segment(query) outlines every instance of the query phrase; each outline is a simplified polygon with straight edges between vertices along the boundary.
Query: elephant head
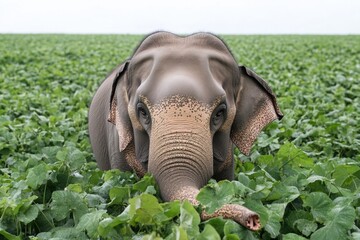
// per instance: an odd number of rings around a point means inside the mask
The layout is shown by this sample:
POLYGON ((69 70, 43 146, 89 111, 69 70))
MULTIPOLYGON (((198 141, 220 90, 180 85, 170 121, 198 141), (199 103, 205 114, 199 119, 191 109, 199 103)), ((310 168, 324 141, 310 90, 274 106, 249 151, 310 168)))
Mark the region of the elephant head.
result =
MULTIPOLYGON (((266 82, 246 67, 238 65, 226 45, 217 37, 211 34, 200 33, 184 37, 165 32, 158 32, 146 37, 137 48, 131 58, 116 69, 110 77, 112 81, 109 120, 115 125, 119 139, 119 151, 131 167, 140 175, 149 172, 153 174, 159 186, 163 200, 168 201, 177 199, 182 200, 186 199, 194 204, 198 204, 196 198, 199 189, 207 183, 210 178, 221 179, 233 179, 233 143, 245 154, 249 154, 252 145, 260 131, 270 122, 282 117, 275 96, 266 82)), ((257 217, 243 224, 252 229, 257 229, 257 217)))

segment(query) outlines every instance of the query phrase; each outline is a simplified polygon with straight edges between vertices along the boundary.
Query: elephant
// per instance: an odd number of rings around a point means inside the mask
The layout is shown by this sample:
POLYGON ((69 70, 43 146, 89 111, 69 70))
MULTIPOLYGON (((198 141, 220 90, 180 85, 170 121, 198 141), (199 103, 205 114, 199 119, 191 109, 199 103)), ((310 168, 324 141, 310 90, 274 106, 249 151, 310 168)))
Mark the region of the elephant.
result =
MULTIPOLYGON (((123 171, 133 171, 140 177, 148 172, 153 175, 159 187, 162 199, 166 201, 178 200, 182 201, 187 200, 194 205, 199 205, 196 197, 200 190, 210 179, 221 180, 234 178, 234 158, 233 153, 235 145, 244 155, 249 155, 252 145, 263 128, 275 119, 281 119, 283 115, 277 103, 276 97, 267 83, 249 68, 238 65, 233 55, 223 40, 215 35, 203 32, 182 36, 167 32, 155 32, 145 37, 134 51, 132 56, 116 67, 104 80, 93 97, 89 111, 89 134, 94 156, 100 169, 104 170, 117 168, 123 171)), ((261 228, 258 214, 242 206, 235 204, 228 204, 208 215, 205 210, 200 214, 203 220, 218 216, 232 219, 253 231, 261 228)))

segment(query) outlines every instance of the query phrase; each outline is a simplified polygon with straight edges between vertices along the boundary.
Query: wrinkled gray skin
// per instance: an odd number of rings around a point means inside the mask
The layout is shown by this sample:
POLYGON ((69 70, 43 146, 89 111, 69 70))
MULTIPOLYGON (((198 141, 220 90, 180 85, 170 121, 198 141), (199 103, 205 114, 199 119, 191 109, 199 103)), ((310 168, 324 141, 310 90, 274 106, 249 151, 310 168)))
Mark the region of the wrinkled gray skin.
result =
MULTIPOLYGON (((146 37, 135 51, 132 57, 113 71, 100 86, 91 103, 89 115, 89 132, 93 151, 99 167, 104 170, 117 167, 122 170, 132 170, 141 176, 148 172, 153 174, 160 188, 161 194, 165 201, 187 199, 194 204, 198 204, 196 196, 200 188, 206 184, 210 178, 232 180, 234 175, 233 143, 245 154, 249 154, 251 146, 259 133, 268 123, 283 116, 277 105, 275 96, 267 84, 253 72, 242 66, 238 66, 232 55, 224 43, 214 35, 203 33, 182 37, 166 32, 157 32, 146 37)), ((257 214, 241 206, 229 204, 212 214, 202 213, 203 220, 218 215, 235 220, 252 230, 260 229, 259 218, 257 214)))

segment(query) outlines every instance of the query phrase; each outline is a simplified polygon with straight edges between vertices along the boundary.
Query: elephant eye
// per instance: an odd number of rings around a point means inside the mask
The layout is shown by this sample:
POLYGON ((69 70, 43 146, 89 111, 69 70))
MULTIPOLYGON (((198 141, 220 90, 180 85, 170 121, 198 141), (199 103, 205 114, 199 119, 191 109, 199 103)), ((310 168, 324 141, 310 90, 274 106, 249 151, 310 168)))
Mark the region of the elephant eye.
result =
POLYGON ((138 103, 137 106, 137 112, 139 119, 142 124, 146 124, 146 125, 150 123, 150 115, 147 108, 146 108, 145 104, 141 103, 138 103))
POLYGON ((226 113, 227 108, 226 104, 222 103, 224 104, 220 104, 215 110, 213 114, 212 121, 213 126, 218 126, 224 121, 226 113))

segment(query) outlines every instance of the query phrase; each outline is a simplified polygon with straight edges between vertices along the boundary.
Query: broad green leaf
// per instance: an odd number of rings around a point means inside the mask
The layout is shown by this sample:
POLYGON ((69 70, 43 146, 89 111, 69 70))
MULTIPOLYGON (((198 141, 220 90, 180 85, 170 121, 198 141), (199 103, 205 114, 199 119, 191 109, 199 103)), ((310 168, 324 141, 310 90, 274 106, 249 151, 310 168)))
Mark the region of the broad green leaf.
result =
POLYGON ((239 237, 237 239, 255 240, 258 239, 258 238, 254 236, 254 232, 249 230, 235 222, 231 220, 227 220, 224 226, 224 234, 226 239, 236 239, 235 236, 239 237))
POLYGON ((220 183, 215 183, 204 187, 202 188, 197 196, 197 200, 204 206, 206 211, 210 214, 225 204, 230 203, 233 198, 235 193, 234 186, 230 181, 226 180, 222 181, 218 182, 220 183))
POLYGON ((342 229, 337 229, 333 226, 332 225, 328 225, 324 227, 323 227, 318 230, 313 234, 312 234, 310 239, 313 240, 323 239, 330 240, 346 239, 346 231, 345 231, 342 229))
POLYGON ((220 236, 223 236, 224 234, 224 226, 227 221, 221 217, 214 217, 216 218, 212 218, 202 223, 203 224, 208 224, 212 226, 217 232, 220 236))
POLYGON ((224 225, 224 233, 225 235, 234 234, 240 235, 243 231, 244 230, 242 226, 241 226, 235 222, 230 220, 226 220, 225 224, 224 225))
POLYGON ((307 182, 310 183, 312 183, 318 181, 324 182, 324 181, 328 180, 326 177, 317 175, 311 175, 311 176, 307 178, 307 182))
POLYGON ((63 149, 59 151, 58 151, 56 155, 56 158, 60 161, 66 161, 68 154, 68 153, 67 149, 63 149))
POLYGON ((354 195, 354 193, 351 195, 350 196, 338 197, 333 200, 334 205, 339 206, 350 206, 353 202, 355 200, 360 196, 360 191, 358 194, 354 195))
POLYGON ((172 219, 173 218, 180 215, 180 201, 173 201, 171 202, 167 202, 161 203, 161 205, 164 211, 164 213, 167 217, 172 219))
POLYGON ((66 191, 55 191, 52 195, 52 201, 50 205, 51 207, 51 211, 55 219, 59 221, 68 217, 69 217, 70 213, 72 213, 76 222, 80 220, 81 216, 85 214, 87 211, 87 207, 85 202, 83 198, 80 194, 74 192, 66 191))
POLYGON ((348 205, 344 206, 338 206, 338 205, 332 209, 331 210, 329 215, 329 219, 325 222, 326 225, 331 224, 335 224, 341 228, 344 229, 350 229, 353 225, 356 216, 354 207, 348 205))
POLYGON ((92 238, 94 238, 99 235, 97 233, 97 232, 99 224, 101 220, 106 212, 105 210, 98 210, 96 211, 84 214, 80 219, 80 220, 76 228, 77 229, 81 231, 85 231, 86 229, 87 234, 92 238))
POLYGON ((28 224, 36 219, 39 213, 39 208, 35 205, 31 205, 30 207, 25 210, 20 211, 19 216, 18 214, 18 219, 25 224, 28 224))
POLYGON ((83 192, 82 186, 79 184, 70 184, 66 187, 65 191, 66 190, 79 193, 83 192))
POLYGON ((134 184, 133 189, 141 192, 145 192, 149 186, 154 186, 155 184, 155 180, 152 176, 148 175, 145 175, 142 179, 134 184))
POLYGON ((201 233, 201 234, 196 237, 197 240, 221 240, 220 236, 219 235, 215 229, 209 224, 206 224, 204 229, 201 233))
POLYGON ((115 204, 124 204, 124 201, 128 199, 130 195, 130 189, 128 186, 124 187, 120 187, 114 186, 116 187, 111 188, 109 192, 109 196, 111 201, 110 204, 110 205, 115 204))
POLYGON ((277 180, 280 180, 280 174, 279 169, 281 168, 282 164, 282 162, 277 159, 273 158, 275 157, 271 155, 261 155, 257 160, 262 169, 266 170, 271 176, 277 180))
POLYGON ((259 165, 263 168, 265 168, 270 165, 270 166, 274 166, 275 164, 279 164, 278 167, 282 166, 281 165, 281 163, 274 161, 274 157, 271 155, 261 155, 260 157, 259 155, 258 161, 257 159, 259 165))
POLYGON ((347 234, 347 230, 351 229, 353 225, 356 216, 354 207, 349 206, 336 206, 330 210, 328 217, 325 223, 325 226, 319 229, 311 235, 311 239, 329 239, 327 240, 336 239, 345 239, 347 234))
POLYGON ((86 162, 85 155, 83 152, 76 148, 70 148, 69 151, 67 160, 69 164, 71 170, 76 170, 81 168, 86 162))
POLYGON ((125 221, 124 221, 119 217, 112 218, 108 217, 100 221, 98 227, 98 232, 100 236, 106 238, 106 237, 111 238, 120 238, 120 237, 119 233, 115 230, 117 226, 121 224, 127 222, 125 221))
POLYGON ((296 187, 292 186, 287 186, 281 182, 277 182, 273 184, 272 190, 266 199, 272 201, 276 200, 276 202, 283 202, 287 203, 291 202, 300 196, 299 190, 296 187))
POLYGON ((238 174, 238 181, 242 184, 247 187, 249 187, 250 179, 245 173, 241 172, 238 174))
POLYGON ((309 211, 307 211, 300 209, 302 210, 291 211, 284 220, 284 222, 290 226, 294 231, 297 229, 294 223, 300 219, 305 219, 311 221, 315 220, 314 219, 312 215, 309 211))
POLYGON ((314 165, 313 160, 306 155, 302 150, 298 148, 292 143, 288 142, 281 146, 279 150, 276 155, 277 159, 283 162, 283 166, 288 164, 292 166, 296 166, 301 167, 310 168, 314 165))
POLYGON ((57 132, 52 132, 51 135, 52 133, 51 140, 53 142, 64 142, 64 137, 57 132))
POLYGON ((51 163, 56 161, 56 156, 57 152, 62 148, 58 146, 47 146, 49 147, 45 147, 41 149, 41 152, 46 155, 47 158, 51 163))
POLYGON ((184 201, 180 206, 180 215, 179 222, 181 227, 187 232, 188 236, 188 237, 192 238, 198 235, 199 234, 199 230, 200 218, 199 214, 195 209, 188 201, 184 201))
POLYGON ((281 236, 284 237, 281 239, 286 240, 305 240, 307 239, 303 237, 293 233, 289 233, 281 236))
POLYGON ((340 165, 336 166, 332 176, 334 179, 337 186, 342 186, 342 185, 346 179, 350 177, 353 174, 359 171, 360 171, 360 167, 356 165, 340 165))
POLYGON ((63 149, 57 152, 56 157, 59 161, 65 162, 66 164, 72 171, 80 169, 86 162, 85 155, 83 152, 78 149, 74 147, 64 147, 63 149))
POLYGON ((129 216, 132 222, 147 225, 158 223, 158 224, 167 219, 167 218, 163 212, 163 209, 159 203, 157 198, 152 195, 144 193, 129 200, 129 206, 130 206, 128 210, 129 216))
POLYGON ((287 203, 274 203, 270 205, 267 205, 268 211, 269 216, 268 221, 264 227, 265 231, 269 233, 272 238, 274 238, 278 236, 280 234, 281 222, 282 221, 287 203))
POLYGON ((322 192, 313 192, 309 194, 304 197, 303 201, 304 203, 304 207, 310 207, 314 218, 319 222, 322 223, 326 221, 328 217, 328 213, 329 213, 333 206, 332 200, 324 193, 322 192))
POLYGON ((85 198, 89 208, 93 208, 102 209, 106 207, 106 199, 105 199, 99 195, 95 194, 86 194, 85 198))
POLYGON ((26 178, 26 181, 29 186, 33 189, 35 189, 37 188, 44 183, 47 178, 47 167, 45 163, 40 163, 40 164, 30 169, 26 178))
POLYGON ((299 219, 295 221, 294 224, 300 232, 304 235, 308 237, 311 233, 312 233, 318 228, 317 224, 313 221, 312 221, 305 219, 299 219))
POLYGON ((189 239, 186 231, 180 226, 175 226, 172 231, 173 232, 164 239, 166 240, 187 240, 189 239))
POLYGON ((86 232, 80 231, 78 229, 70 227, 59 227, 57 228, 51 229, 51 231, 38 234, 37 237, 42 240, 51 239, 57 240, 64 239, 70 239, 87 240, 88 238, 85 233, 86 232))

